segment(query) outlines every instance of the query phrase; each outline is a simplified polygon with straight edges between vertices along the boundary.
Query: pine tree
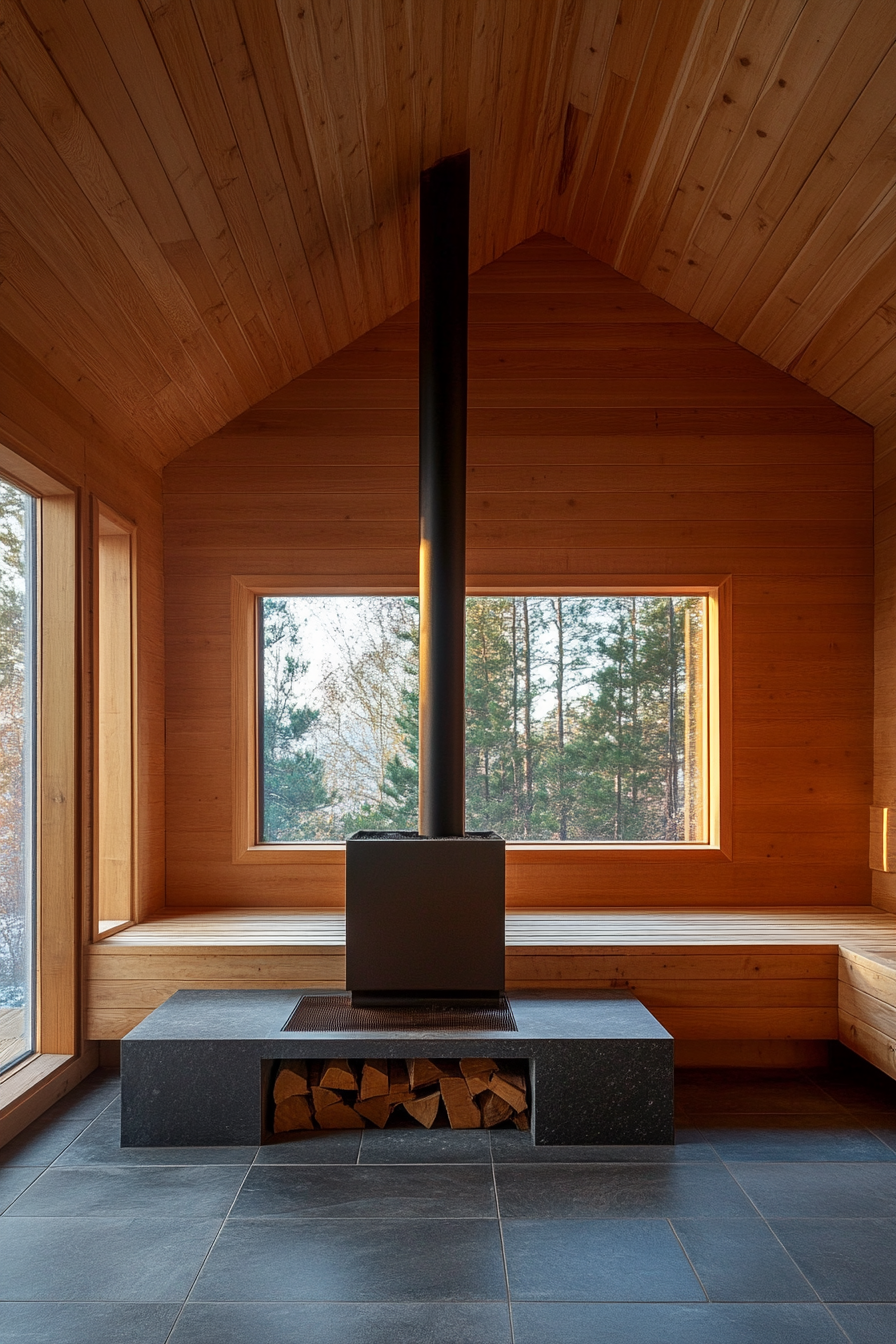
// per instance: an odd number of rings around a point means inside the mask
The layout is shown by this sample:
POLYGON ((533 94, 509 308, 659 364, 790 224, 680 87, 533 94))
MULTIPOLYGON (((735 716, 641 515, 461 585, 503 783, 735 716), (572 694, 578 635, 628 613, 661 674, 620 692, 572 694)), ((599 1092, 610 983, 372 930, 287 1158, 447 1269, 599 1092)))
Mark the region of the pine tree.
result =
POLYGON ((514 718, 513 695, 514 670, 513 629, 513 599, 487 598, 468 598, 466 606, 466 762, 467 824, 470 829, 493 829, 505 834, 512 825, 515 809, 514 786, 519 767, 514 758, 514 718))
POLYGON ((401 750, 393 754, 386 763, 378 804, 366 806, 343 820, 346 835, 357 829, 380 830, 418 830, 419 807, 419 604, 417 598, 409 598, 404 601, 405 621, 397 635, 396 675, 401 678, 400 708, 394 719, 400 736, 401 750))

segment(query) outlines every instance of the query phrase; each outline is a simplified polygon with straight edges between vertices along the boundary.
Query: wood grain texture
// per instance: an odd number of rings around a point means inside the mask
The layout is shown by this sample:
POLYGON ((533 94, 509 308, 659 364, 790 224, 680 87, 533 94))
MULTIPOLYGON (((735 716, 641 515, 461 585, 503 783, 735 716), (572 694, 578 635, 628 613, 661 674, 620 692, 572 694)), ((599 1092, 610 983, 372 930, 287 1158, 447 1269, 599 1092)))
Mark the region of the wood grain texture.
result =
MULTIPOLYGON (((867 901, 871 726, 871 435, 866 425, 567 244, 542 236, 509 252, 471 281, 468 572, 470 585, 554 591, 626 581, 717 584, 730 574, 731 622, 730 753, 725 854, 625 850, 622 857, 543 847, 508 852, 509 905, 838 904, 867 901), (676 377, 657 375, 666 349, 676 358, 676 377)), ((324 847, 305 853, 301 867, 278 851, 261 870, 242 863, 251 817, 243 805, 232 824, 249 750, 233 706, 234 656, 240 697, 247 667, 237 636, 246 616, 246 586, 264 581, 295 588, 411 591, 416 571, 415 340, 412 311, 405 310, 176 459, 165 470, 167 653, 167 901, 173 905, 339 906, 343 901, 341 855, 324 847)))
POLYGON ((39 556, 37 578, 39 608, 37 678, 39 741, 37 752, 36 822, 37 912, 35 936, 37 1051, 54 1056, 75 1056, 80 1052, 81 1036, 78 1013, 79 939, 78 900, 79 820, 77 803, 80 765, 78 597, 77 500, 73 494, 43 498, 38 505, 39 556))
MULTIPOLYGON (((684 909, 665 913, 650 909, 517 911, 508 914, 506 972, 508 989, 626 989, 635 994, 679 1041, 830 1040, 837 1036, 838 982, 839 947, 888 949, 896 958, 896 919, 871 907, 780 910, 684 909)), ((340 913, 324 910, 179 910, 133 927, 90 948, 84 972, 90 1033, 98 1039, 118 1039, 179 988, 340 988, 344 986, 344 919, 340 913)))
POLYGON ((840 948, 838 979, 838 1003, 840 1040, 879 1068, 896 1078, 896 949, 889 945, 870 947, 866 946, 844 946, 840 948))
MULTIPOLYGON (((874 507, 875 549, 874 686, 874 774, 873 801, 878 809, 887 808, 890 823, 896 821, 896 735, 896 587, 896 490, 896 413, 874 431, 875 471, 874 507)), ((872 875, 872 901, 883 909, 896 912, 896 865, 886 865, 890 871, 874 871, 872 875)), ((872 813, 872 844, 878 818, 872 813)))
POLYGON ((0 11, 2 170, 0 329, 22 354, 41 362, 104 432, 154 469, 400 310, 415 298, 418 172, 442 156, 470 147, 473 169, 471 267, 475 271, 543 228, 564 237, 768 361, 877 425, 894 410, 893 250, 895 15, 891 0, 847 0, 825 5, 757 0, 480 0, 436 0, 397 6, 384 0, 196 0, 172 5, 146 0, 1 0, 0 11))
POLYGON ((108 922, 119 924, 133 919, 136 878, 134 859, 136 849, 133 753, 136 722, 133 589, 132 531, 97 507, 95 522, 96 572, 94 576, 97 618, 95 632, 95 800, 94 893, 96 929, 108 922))

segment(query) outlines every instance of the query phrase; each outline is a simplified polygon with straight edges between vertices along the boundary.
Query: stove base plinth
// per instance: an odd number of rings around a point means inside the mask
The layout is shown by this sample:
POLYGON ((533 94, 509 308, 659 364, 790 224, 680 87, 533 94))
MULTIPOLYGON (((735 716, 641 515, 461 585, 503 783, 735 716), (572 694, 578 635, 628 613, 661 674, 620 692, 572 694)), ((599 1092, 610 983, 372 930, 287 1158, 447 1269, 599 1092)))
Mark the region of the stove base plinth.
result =
POLYGON ((322 990, 179 990, 122 1041, 122 1147, 256 1145, 267 1138, 271 1067, 275 1060, 337 1058, 458 1058, 487 1056, 529 1061, 532 1093, 532 1141, 537 1145, 669 1144, 673 1142, 673 1040, 639 1000, 624 991, 507 994, 517 1030, 408 1028, 391 1031, 283 1031, 300 995, 322 990))

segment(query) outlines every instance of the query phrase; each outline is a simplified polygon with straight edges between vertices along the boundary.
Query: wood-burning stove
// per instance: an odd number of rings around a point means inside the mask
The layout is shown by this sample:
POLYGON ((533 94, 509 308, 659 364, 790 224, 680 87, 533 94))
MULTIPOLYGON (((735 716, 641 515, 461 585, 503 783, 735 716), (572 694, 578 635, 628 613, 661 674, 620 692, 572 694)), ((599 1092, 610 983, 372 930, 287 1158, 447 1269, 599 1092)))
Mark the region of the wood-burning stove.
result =
POLYGON ((446 1005, 486 1006, 500 999, 504 986, 504 840, 492 832, 465 832, 465 552, 467 357, 470 155, 467 151, 442 160, 421 175, 419 347, 420 572, 419 833, 359 831, 346 844, 346 983, 357 1006, 446 1005))

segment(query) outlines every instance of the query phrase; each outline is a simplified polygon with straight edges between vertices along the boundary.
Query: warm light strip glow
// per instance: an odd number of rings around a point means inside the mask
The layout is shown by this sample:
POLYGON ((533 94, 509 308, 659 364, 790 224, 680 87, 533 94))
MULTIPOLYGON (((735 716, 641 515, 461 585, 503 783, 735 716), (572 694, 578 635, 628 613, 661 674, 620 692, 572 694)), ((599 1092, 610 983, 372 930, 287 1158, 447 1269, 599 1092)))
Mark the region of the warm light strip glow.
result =
POLYGON ((882 855, 883 871, 889 871, 888 860, 888 807, 882 808, 882 855))

